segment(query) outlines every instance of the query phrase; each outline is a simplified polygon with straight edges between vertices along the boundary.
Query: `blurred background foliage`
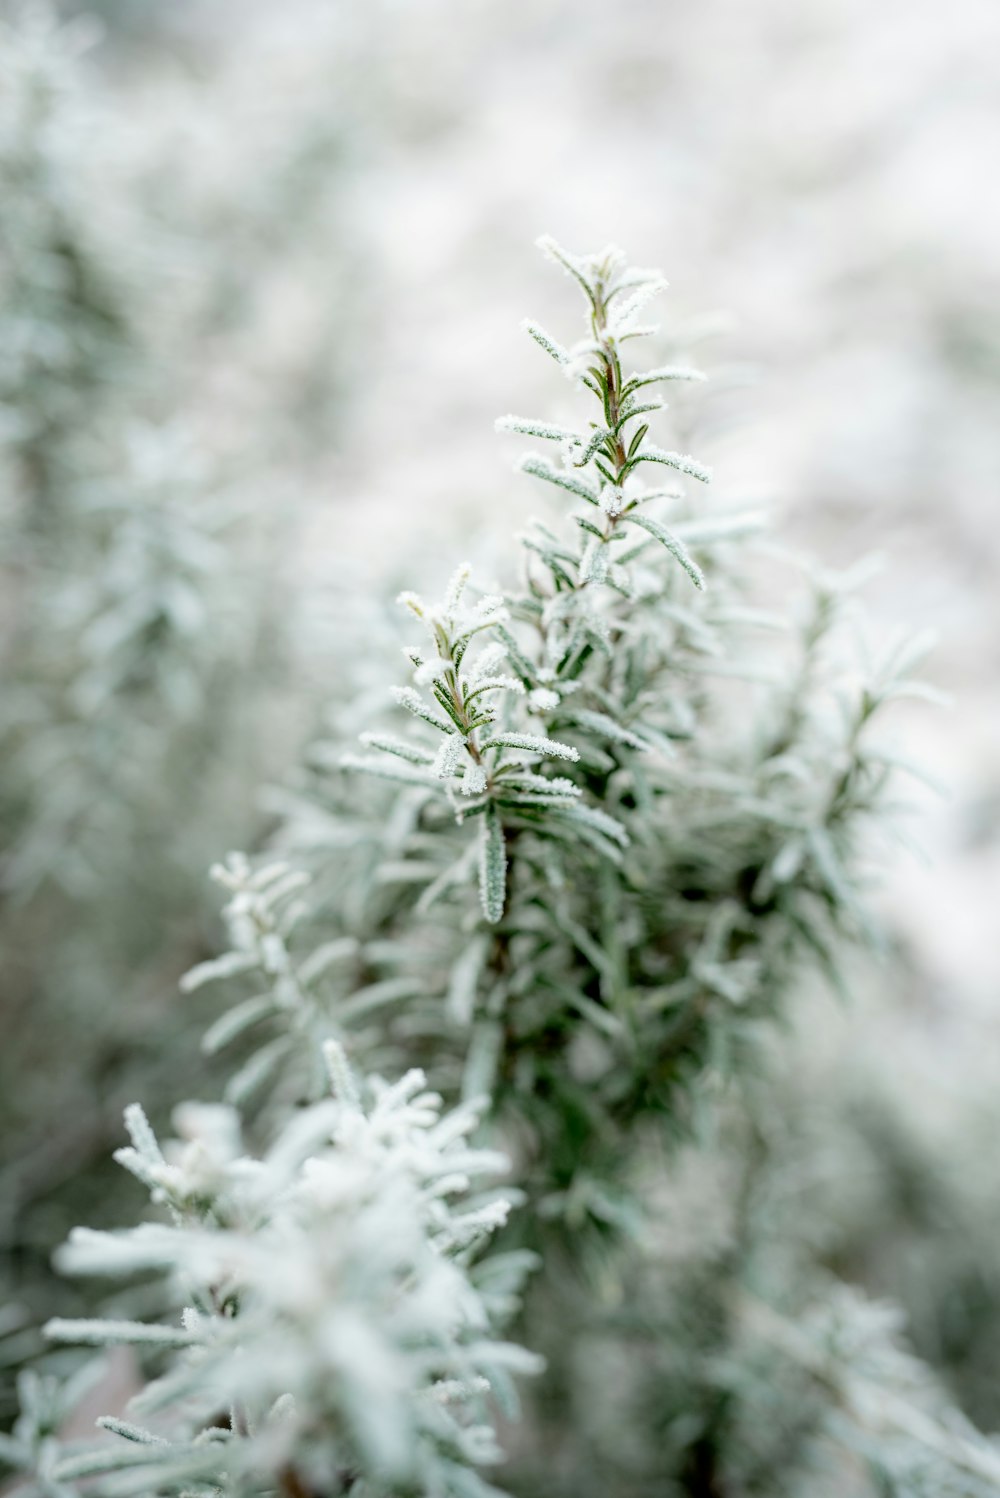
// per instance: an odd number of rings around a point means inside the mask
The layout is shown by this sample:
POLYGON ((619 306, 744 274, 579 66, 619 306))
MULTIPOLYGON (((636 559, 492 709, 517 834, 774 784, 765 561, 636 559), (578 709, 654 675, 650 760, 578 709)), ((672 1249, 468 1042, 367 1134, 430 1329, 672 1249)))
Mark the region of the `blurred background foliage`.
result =
MULTIPOLYGON (((903 709, 901 753, 928 766, 951 794, 920 800, 919 835, 931 859, 902 862, 877 899, 898 963, 858 965, 850 1002, 805 1004, 770 1076, 765 1148, 753 1146, 755 1213, 743 1236, 712 1213, 713 1172, 694 1172, 682 1212, 664 1205, 666 1242, 680 1220, 704 1222, 747 1255, 791 1214, 809 1222, 821 1263, 903 1306, 912 1339, 977 1422, 1000 1424, 995 1359, 1000 1312, 995 1143, 1000 1111, 995 904, 1000 891, 996 577, 1000 472, 1000 207, 989 189, 1000 144, 1000 11, 992 1, 682 0, 404 0, 143 4, 3 6, 0 39, 0 837, 0 1098, 3 1279, 14 1306, 5 1357, 19 1361, 46 1288, 48 1251, 80 1217, 96 1225, 119 1216, 105 1159, 133 1094, 166 1109, 178 1070, 193 1077, 202 1014, 176 995, 176 977, 215 941, 205 865, 228 846, 266 843, 275 805, 258 787, 293 780, 300 749, 382 624, 351 605, 356 590, 422 583, 442 538, 490 567, 493 512, 507 529, 530 499, 490 447, 493 417, 547 378, 516 324, 543 294, 531 240, 542 229, 583 248, 614 238, 672 276, 672 314, 688 342, 709 331, 713 383, 703 411, 720 491, 772 506, 794 539, 835 565, 885 553, 870 607, 889 632, 933 624, 943 636, 930 673, 955 696, 950 710, 903 709)), ((600 1407, 602 1380, 577 1380, 578 1397, 600 1407)), ((684 1318, 683 1277, 663 1315, 684 1318)))

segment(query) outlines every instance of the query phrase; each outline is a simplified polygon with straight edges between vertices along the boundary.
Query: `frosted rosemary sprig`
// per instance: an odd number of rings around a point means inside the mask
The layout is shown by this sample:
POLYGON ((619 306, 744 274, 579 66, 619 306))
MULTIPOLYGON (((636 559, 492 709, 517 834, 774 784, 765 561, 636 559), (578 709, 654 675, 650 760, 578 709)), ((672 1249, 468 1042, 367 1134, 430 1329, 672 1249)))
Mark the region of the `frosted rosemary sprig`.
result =
POLYGON ((441 604, 432 608, 411 592, 400 599, 427 628, 431 649, 410 650, 415 684, 395 689, 396 703, 441 737, 436 745, 373 730, 361 737, 374 756, 347 756, 346 765, 407 784, 442 782, 460 820, 480 814, 479 892, 486 921, 496 925, 506 909, 512 840, 524 830, 555 838, 573 837, 615 862, 630 839, 619 817, 589 802, 577 780, 551 774, 551 761, 603 763, 603 751, 586 744, 587 735, 646 751, 653 742, 617 719, 613 705, 586 701, 574 712, 562 700, 590 684, 577 679, 588 650, 605 651, 625 621, 609 619, 593 597, 603 584, 628 597, 626 562, 643 548, 621 549, 629 525, 660 543, 700 590, 705 576, 680 539, 647 509, 663 492, 646 490, 634 475, 641 464, 660 465, 707 482, 709 471, 695 459, 648 443, 649 423, 641 418, 663 408, 661 402, 642 399, 638 391, 655 382, 699 377, 696 371, 671 366, 629 376, 622 370, 621 347, 639 332, 634 321, 643 304, 665 284, 655 272, 628 271, 617 250, 579 259, 544 240, 541 247, 574 275, 588 298, 588 337, 568 351, 534 322, 524 326, 537 344, 599 399, 602 419, 579 431, 536 419, 506 417, 498 426, 554 442, 562 447, 561 466, 533 454, 522 460, 521 468, 585 501, 595 514, 574 515, 575 529, 568 545, 541 526, 522 541, 548 572, 548 585, 533 585, 534 599, 516 601, 518 617, 530 617, 541 635, 541 656, 520 644, 504 599, 489 595, 470 607, 464 603, 469 569, 459 568, 441 604), (538 722, 557 709, 571 731, 568 743, 560 734, 538 733, 538 722), (491 642, 476 652, 470 649, 474 636, 489 633, 491 642))
MULTIPOLYGON (((824 589, 796 656, 778 673, 739 658, 745 640, 776 617, 746 604, 740 571, 713 555, 710 590, 695 589, 710 548, 740 537, 743 521, 698 519, 668 531, 653 508, 668 496, 642 487, 643 462, 700 479, 697 461, 646 444, 647 386, 693 374, 679 366, 626 375, 621 354, 659 277, 623 268, 616 251, 582 259, 553 251, 588 296, 586 340, 567 350, 533 324, 532 339, 600 401, 600 419, 583 432, 534 421, 513 424, 557 445, 557 464, 533 454, 523 466, 581 505, 565 533, 537 524, 527 538, 525 589, 481 598, 461 567, 439 605, 402 595, 427 637, 407 652, 413 678, 397 690, 395 720, 363 735, 367 754, 349 761, 393 783, 324 785, 306 838, 326 929, 311 953, 302 931, 301 874, 236 858, 222 867, 232 951, 195 969, 186 987, 221 978, 251 989, 210 1031, 210 1045, 248 1045, 271 1029, 237 1074, 268 1098, 249 1124, 260 1147, 245 1150, 233 1108, 184 1105, 175 1116, 179 1142, 162 1145, 137 1107, 126 1115, 132 1144, 117 1155, 168 1216, 126 1234, 76 1232, 62 1262, 78 1272, 146 1274, 169 1304, 159 1321, 123 1300, 110 1317, 50 1323, 57 1341, 145 1343, 162 1370, 127 1418, 104 1420, 115 1442, 60 1454, 49 1412, 0 1446, 0 1458, 59 1487, 99 1475, 111 1493, 441 1494, 443 1498, 495 1498, 475 1470, 497 1455, 484 1393, 509 1394, 508 1375, 526 1361, 495 1334, 515 1305, 523 1255, 475 1255, 506 1215, 500 1192, 469 1190, 494 1165, 468 1139, 476 1108, 443 1113, 423 1074, 444 1094, 482 1098, 516 1145, 519 1193, 531 1206, 509 1225, 545 1249, 547 1267, 525 1321, 533 1344, 552 1347, 556 1381, 539 1417, 538 1446, 570 1453, 566 1492, 758 1490, 773 1474, 798 1493, 796 1455, 818 1429, 831 1482, 855 1480, 873 1433, 892 1459, 909 1442, 893 1492, 981 1492, 949 1482, 952 1472, 992 1477, 994 1456, 955 1431, 953 1411, 923 1413, 917 1381, 893 1354, 865 1376, 865 1316, 820 1317, 810 1333, 800 1310, 814 1298, 791 1253, 761 1263, 735 1226, 771 1218, 749 1190, 769 1132, 756 1117, 716 1171, 703 1148, 696 1160, 721 1222, 670 1200, 677 1156, 662 1143, 692 1134, 725 1079, 732 1117, 758 1068, 762 1039, 810 952, 837 960, 832 940, 857 928, 861 836, 884 786, 889 760, 868 742, 871 719, 908 687, 905 653, 846 695, 824 648, 836 614, 824 589), (592 1337, 600 1369, 609 1350, 640 1387, 614 1390, 614 1460, 602 1463, 603 1430, 576 1375, 592 1337), (649 1202, 667 1194, 672 1245, 642 1269, 628 1240, 649 1202), (787 1283, 788 1321, 756 1317, 740 1289, 787 1283), (389 1086, 356 1078, 335 1038, 344 1030, 355 1054, 402 1080, 389 1086), (730 679, 742 672, 744 696, 729 704, 730 679), (574 1411, 575 1429, 560 1430, 560 1408, 574 1411), (928 1452, 946 1465, 925 1479, 928 1452)), ((551 1469, 513 1487, 564 1491, 551 1469)))
MULTIPOLYGON (((703 482, 710 480, 710 470, 689 455, 663 449, 648 441, 650 424, 642 418, 664 410, 664 402, 640 398, 639 391, 656 383, 705 378, 699 371, 680 366, 666 366, 642 373, 624 373, 621 346, 630 339, 657 331, 635 325, 638 312, 667 285, 658 272, 628 270, 621 252, 613 247, 596 255, 580 257, 569 254, 548 237, 542 237, 539 247, 576 280, 587 300, 590 336, 567 352, 536 324, 525 324, 530 335, 601 402, 601 420, 590 422, 587 431, 573 431, 531 419, 506 417, 497 422, 500 430, 545 437, 563 444, 564 464, 556 467, 536 454, 521 460, 523 470, 579 496, 600 512, 599 517, 575 516, 587 537, 582 554, 575 561, 575 585, 607 581, 612 571, 611 543, 624 538, 624 525, 637 525, 664 545, 698 588, 704 587, 704 576, 680 540, 659 520, 645 512, 644 506, 657 497, 628 480, 643 463, 661 466, 703 482)), ((552 569, 557 586, 574 587, 574 571, 552 569)))
MULTIPOLYGON (((547 778, 534 767, 559 762, 576 763, 580 752, 573 745, 535 731, 531 718, 516 712, 517 699, 530 712, 526 685, 517 672, 506 669, 512 641, 505 628, 510 616, 502 598, 491 594, 467 603, 470 569, 465 565, 456 571, 440 604, 431 607, 414 593, 403 593, 399 601, 424 625, 430 645, 408 649, 415 685, 393 689, 396 702, 425 728, 438 734, 436 747, 378 732, 365 732, 361 742, 390 759, 345 755, 343 765, 407 783, 440 784, 452 802, 458 820, 481 815, 479 883, 483 911, 488 921, 497 923, 505 910, 507 863, 505 827, 518 819, 537 820, 540 810, 579 816, 580 788, 564 777, 547 778), (483 644, 477 637, 504 632, 483 644)), ((606 841, 608 828, 598 829, 606 841)))
MULTIPOLYGON (((508 1200, 473 1186, 507 1168, 503 1157, 469 1143, 481 1109, 469 1106, 447 1113, 416 1068, 393 1084, 356 1078, 341 1048, 331 1040, 321 1050, 333 1096, 290 1114, 259 1158, 243 1152, 240 1118, 231 1107, 184 1105, 175 1116, 182 1138, 161 1148, 138 1107, 126 1120, 134 1144, 118 1157, 172 1213, 169 1225, 152 1222, 121 1232, 75 1231, 59 1257, 67 1273, 115 1276, 158 1274, 169 1309, 162 1320, 54 1319, 45 1328, 51 1341, 88 1346, 135 1345, 161 1358, 160 1375, 135 1397, 129 1410, 152 1417, 159 1430, 112 1417, 99 1423, 119 1440, 61 1452, 50 1441, 49 1476, 57 1484, 110 1473, 130 1474, 114 1492, 251 1491, 298 1494, 307 1490, 346 1495, 363 1482, 374 1491, 432 1491, 454 1498, 495 1494, 475 1470, 499 1459, 488 1397, 512 1398, 511 1375, 539 1370, 539 1360, 495 1335, 498 1311, 509 1306, 528 1263, 523 1255, 493 1261, 493 1290, 476 1285, 470 1267, 476 1254, 507 1217, 508 1200), (219 1427, 217 1411, 229 1411, 226 1428, 219 1427), (187 1305, 175 1304, 180 1285, 187 1305)), ((26 1445, 22 1465, 30 1469, 35 1453, 26 1445)))
MULTIPOLYGON (((500 424, 548 440, 556 455, 529 454, 519 466, 580 504, 563 530, 537 521, 525 537, 525 585, 478 605, 476 649, 464 643, 466 570, 435 609, 403 595, 429 632, 431 646, 409 652, 415 680, 396 694, 412 721, 409 735, 373 730, 364 767, 403 781, 393 826, 407 828, 370 887, 381 909, 372 946, 385 984, 413 963, 423 988, 392 1011, 400 1032, 432 1036, 471 1093, 492 1090, 499 1106, 526 1107, 549 1143, 569 1130, 556 1100, 576 1099, 574 1144, 539 1154, 532 1190, 554 1216, 578 1214, 591 1189, 573 1176, 609 1170, 639 1117, 655 1115, 682 1129, 701 1068, 735 1044, 744 1024, 772 1013, 805 955, 836 974, 836 940, 864 929, 859 826, 873 814, 886 778, 836 709, 841 684, 821 660, 808 667, 793 713, 781 728, 784 674, 771 677, 749 658, 757 628, 775 629, 775 615, 747 607, 725 549, 760 524, 757 516, 699 517, 668 528, 656 508, 682 494, 644 486, 645 467, 672 466, 680 483, 708 477, 698 460, 648 443, 648 388, 698 375, 682 364, 632 373, 623 360, 643 306, 664 284, 652 271, 630 271, 617 250, 575 258, 546 241, 544 246, 584 291, 588 317, 584 340, 567 348, 533 323, 531 339, 600 406, 586 428, 513 417, 500 424), (727 679, 743 676, 761 696, 760 712, 730 724, 723 701, 727 679), (581 1019, 603 1062, 586 1088, 571 1079, 581 1019), (472 704, 472 674, 486 658, 488 690, 472 704), (539 1074, 553 1079, 550 1104, 532 1089, 539 1074), (457 1058, 448 1021, 459 1017, 462 1031, 457 1058), (476 931, 471 901, 477 897, 487 930, 476 931), (478 847, 465 826, 478 817, 478 847), (713 587, 700 588, 710 558, 713 587)), ((599 1190, 591 1216, 602 1220, 599 1190)))

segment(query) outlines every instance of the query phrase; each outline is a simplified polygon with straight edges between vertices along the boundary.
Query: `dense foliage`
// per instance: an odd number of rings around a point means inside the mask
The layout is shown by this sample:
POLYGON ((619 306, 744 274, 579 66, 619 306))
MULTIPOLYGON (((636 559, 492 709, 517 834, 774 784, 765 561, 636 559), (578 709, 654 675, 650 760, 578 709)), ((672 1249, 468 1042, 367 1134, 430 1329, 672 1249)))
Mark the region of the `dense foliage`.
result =
POLYGON ((488 1494, 480 1468, 498 1460, 497 1417, 517 1412, 511 1373, 526 1373, 524 1426, 506 1431, 508 1490, 528 1494, 966 1494, 1000 1490, 1000 1455, 952 1406, 934 1374, 905 1349, 896 1312, 840 1281, 825 1247, 822 1209, 803 1219, 795 1171, 796 1059, 775 1020, 816 1023, 815 972, 850 985, 845 948, 871 933, 863 898, 898 759, 877 736, 886 705, 910 692, 919 643, 867 666, 851 647, 850 578, 812 577, 797 627, 768 605, 790 561, 759 541, 760 516, 710 508, 694 494, 711 477, 701 461, 649 440, 661 386, 683 388, 701 377, 684 359, 633 371, 632 344, 657 333, 639 318, 663 281, 612 250, 577 258, 546 239, 542 248, 578 283, 587 307, 584 338, 566 347, 533 323, 526 329, 595 413, 572 426, 510 416, 500 426, 552 444, 520 461, 570 513, 526 530, 520 579, 483 592, 461 566, 436 606, 407 591, 400 601, 421 637, 405 649, 411 679, 392 690, 383 720, 363 725, 385 665, 366 656, 361 700, 337 712, 364 745, 320 744, 283 801, 285 820, 268 859, 232 855, 215 873, 228 892, 229 951, 189 971, 185 992, 226 983, 236 990, 205 1036, 206 1051, 233 1057, 225 1103, 177 1108, 177 1141, 161 1146, 138 1105, 126 1113, 131 1142, 116 1158, 151 1191, 152 1219, 122 1232, 76 1230, 58 1260, 67 1273, 123 1279, 102 1317, 49 1322, 55 1345, 128 1345, 143 1357, 130 1409, 107 1413, 102 1440, 77 1442, 61 1433, 88 1372, 59 1350, 46 1373, 24 1375, 22 1414, 0 1452, 37 1493, 178 1494, 488 1494))
MULTIPOLYGON (((95 1198, 107 1201, 116 1189, 104 1166, 125 1100, 140 1090, 152 1106, 172 1094, 174 1069, 197 1065, 197 1046, 168 998, 177 976, 205 950, 204 867, 229 841, 253 842, 265 823, 255 800, 261 777, 294 740, 311 709, 283 710, 304 669, 295 652, 299 616, 285 576, 303 505, 284 505, 280 535, 262 499, 273 494, 277 479, 241 434, 237 452, 208 396, 205 348, 247 335, 271 263, 261 251, 234 265, 226 234, 251 241, 246 224, 225 225, 217 201, 175 165, 167 141, 135 129, 125 147, 120 120, 108 117, 89 23, 59 24, 44 6, 22 6, 0 25, 0 659, 0 965, 4 1026, 0 1060, 0 1124, 3 1134, 0 1282, 19 1302, 38 1307, 50 1292, 51 1235, 95 1198)), ((287 451, 295 381, 285 368, 269 373, 285 399, 259 429, 260 450, 287 451)), ((300 177, 301 119, 284 123, 286 153, 267 177, 274 197, 300 177)), ((335 172, 314 204, 318 218, 338 192, 335 172)), ((323 353, 324 377, 334 378, 334 363, 323 353)))

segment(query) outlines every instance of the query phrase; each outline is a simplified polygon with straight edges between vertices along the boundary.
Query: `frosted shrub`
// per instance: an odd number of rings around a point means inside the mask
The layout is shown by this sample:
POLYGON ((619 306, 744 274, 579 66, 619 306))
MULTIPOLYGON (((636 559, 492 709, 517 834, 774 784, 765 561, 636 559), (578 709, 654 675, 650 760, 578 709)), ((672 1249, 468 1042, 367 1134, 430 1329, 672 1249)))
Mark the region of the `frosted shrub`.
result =
POLYGON ((544 1354, 547 1370, 525 1384, 529 1414, 515 1447, 509 1490, 525 1494, 965 1494, 1000 1492, 1000 1459, 901 1344, 896 1314, 839 1283, 819 1259, 779 1163, 775 1026, 817 967, 843 982, 843 944, 869 933, 862 891, 895 757, 872 731, 890 700, 922 689, 908 678, 920 648, 897 650, 865 671, 844 643, 850 578, 817 577, 797 630, 753 598, 755 515, 704 511, 691 495, 711 477, 700 459, 649 439, 660 391, 701 378, 684 360, 632 371, 632 343, 655 332, 638 320, 662 278, 628 268, 617 249, 578 258, 542 242, 586 298, 585 338, 566 347, 533 323, 528 334, 591 401, 592 419, 571 427, 511 416, 501 426, 551 445, 519 463, 569 508, 568 522, 535 521, 524 536, 521 584, 483 592, 461 566, 436 604, 406 592, 408 674, 357 748, 318 746, 311 775, 287 796, 281 860, 230 859, 215 872, 226 891, 230 950, 190 971, 185 990, 232 989, 204 1044, 233 1057, 226 1103, 177 1110, 178 1143, 161 1149, 138 1108, 127 1115, 132 1145, 117 1156, 152 1192, 155 1219, 125 1233, 74 1232, 59 1262, 75 1274, 143 1277, 109 1303, 107 1319, 50 1322, 55 1342, 145 1347, 148 1381, 101 1443, 74 1448, 26 1412, 2 1452, 44 1492, 235 1494, 483 1494, 478 1466, 495 1458, 494 1402, 513 1409, 510 1372, 538 1370, 514 1342, 544 1354))
POLYGON ((470 1182, 506 1163, 466 1144, 476 1116, 470 1108, 446 1116, 417 1071, 390 1087, 376 1083, 366 1104, 341 1052, 330 1043, 324 1049, 337 1097, 294 1114, 259 1161, 241 1154, 239 1118, 230 1108, 186 1106, 176 1116, 185 1140, 163 1155, 139 1109, 128 1115, 133 1146, 117 1156, 168 1209, 174 1223, 114 1235, 77 1231, 60 1258, 70 1272, 119 1274, 153 1269, 167 1274, 186 1308, 180 1325, 104 1322, 51 1322, 49 1336, 81 1342, 128 1342, 187 1349, 133 1404, 137 1412, 184 1411, 168 1440, 125 1422, 107 1421, 108 1428, 131 1444, 61 1458, 57 1478, 117 1471, 113 1491, 145 1492, 149 1483, 228 1481, 235 1491, 346 1492, 356 1487, 362 1473, 427 1492, 476 1492, 466 1465, 496 1460, 495 1441, 482 1419, 482 1396, 493 1382, 505 1389, 509 1369, 533 1366, 529 1356, 492 1338, 489 1319, 504 1279, 517 1278, 518 1261, 491 1264, 493 1285, 476 1287, 465 1268, 469 1254, 507 1215, 504 1198, 470 1199, 470 1182))
POLYGON ((149 218, 136 214, 77 55, 87 36, 56 25, 44 8, 26 8, 19 26, 4 27, 0 84, 0 171, 6 204, 0 248, 0 461, 3 465, 4 592, 14 606, 0 621, 0 642, 7 689, 0 719, 4 758, 0 803, 4 824, 3 892, 22 903, 47 883, 79 897, 109 889, 123 870, 135 874, 130 841, 163 830, 152 787, 169 769, 170 756, 226 732, 223 713, 207 731, 196 728, 225 663, 230 677, 254 644, 261 609, 241 583, 231 552, 238 545, 243 568, 253 570, 250 526, 236 527, 233 501, 221 493, 216 461, 177 420, 164 425, 159 413, 176 409, 178 372, 155 349, 155 312, 168 280, 156 263, 164 248, 149 218))
POLYGON ((200 949, 202 869, 225 841, 250 839, 257 822, 253 788, 272 749, 264 734, 247 735, 246 722, 275 689, 269 665, 288 664, 278 628, 280 547, 262 548, 262 526, 243 492, 237 501, 225 476, 226 462, 185 417, 185 316, 173 318, 170 341, 162 337, 162 312, 177 278, 174 242, 138 206, 137 184, 123 169, 115 123, 103 117, 85 53, 90 29, 79 21, 62 27, 43 6, 23 6, 0 29, 0 640, 0 964, 5 1037, 0 1064, 0 1124, 16 1157, 0 1184, 7 1208, 0 1229, 0 1276, 26 1295, 47 1275, 36 1217, 55 1213, 54 1192, 83 1189, 88 1167, 106 1157, 116 1084, 156 1101, 156 1073, 190 1052, 173 1021, 149 1002, 169 974, 183 971, 200 949), (49 1113, 54 1086, 64 1107, 55 1127, 49 1113))
POLYGON ((289 820, 288 845, 312 848, 326 836, 339 850, 316 874, 344 937, 362 941, 362 964, 345 961, 326 978, 339 1024, 363 1023, 382 1064, 394 1039, 406 1054, 417 1044, 431 1071, 473 1095, 484 1089, 531 1127, 531 1170, 547 1216, 604 1225, 611 1207, 603 1197, 620 1149, 630 1155, 634 1129, 648 1116, 683 1132, 693 1119, 706 1076, 738 1070, 764 1016, 773 1014, 804 962, 834 968, 838 940, 867 930, 859 887, 869 875, 865 825, 891 774, 892 753, 871 732, 884 704, 918 688, 906 676, 921 648, 892 653, 863 672, 844 628, 853 579, 816 575, 799 624, 755 603, 746 545, 762 526, 756 513, 706 512, 691 496, 709 477, 699 460, 652 443, 648 424, 662 406, 656 392, 700 379, 685 362, 632 372, 625 357, 650 330, 637 323, 647 298, 663 286, 656 273, 626 270, 617 251, 581 262, 547 246, 585 290, 588 336, 567 350, 532 323, 527 331, 591 400, 592 419, 573 429, 511 416, 500 427, 546 439, 555 457, 530 452, 518 466, 566 501, 570 516, 559 530, 539 519, 523 537, 523 583, 502 596, 476 596, 462 568, 438 605, 402 595, 422 637, 407 649, 413 680, 394 689, 395 713, 362 734, 363 749, 340 758, 353 777, 314 776, 312 816, 301 798, 289 820), (360 810, 361 772, 403 787, 388 802, 377 794, 360 810), (664 473, 676 481, 664 488, 645 481, 664 473))
POLYGON ((24 7, 19 24, 0 23, 0 177, 5 207, 0 243, 0 324, 4 332, 0 366, 0 448, 5 484, 0 516, 14 509, 21 523, 34 530, 57 523, 69 482, 94 431, 136 372, 140 282, 131 276, 136 264, 121 242, 120 208, 105 198, 105 214, 93 214, 93 175, 89 168, 96 129, 78 78, 78 54, 87 44, 86 28, 59 28, 43 7, 24 7))

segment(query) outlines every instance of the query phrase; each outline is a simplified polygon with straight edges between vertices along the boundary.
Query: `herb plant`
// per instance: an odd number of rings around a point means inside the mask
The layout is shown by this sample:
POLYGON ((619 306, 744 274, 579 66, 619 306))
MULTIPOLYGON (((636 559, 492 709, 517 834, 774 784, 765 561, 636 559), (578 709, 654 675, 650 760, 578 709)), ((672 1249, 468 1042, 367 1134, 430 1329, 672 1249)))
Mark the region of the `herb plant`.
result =
POLYGON ((776 1031, 818 970, 847 986, 842 950, 871 931, 863 895, 896 759, 874 732, 891 700, 922 689, 909 678, 920 649, 896 649, 865 672, 844 647, 851 579, 817 575, 797 628, 757 597, 759 516, 705 510, 694 496, 711 476, 700 460, 650 440, 661 391, 702 378, 683 360, 633 371, 632 346, 657 332, 639 321, 663 280, 612 250, 578 258, 545 239, 543 249, 581 288, 588 319, 582 341, 565 347, 534 323, 526 331, 590 402, 591 417, 573 426, 508 416, 501 428, 551 445, 519 463, 570 511, 564 522, 534 521, 523 538, 520 581, 485 593, 461 566, 435 605, 407 591, 400 600, 421 637, 405 649, 410 672, 356 748, 318 746, 303 781, 288 793, 274 857, 220 865, 231 949, 188 973, 188 993, 222 982, 236 989, 205 1041, 234 1059, 225 1103, 176 1110, 177 1143, 162 1147, 137 1107, 119 1161, 153 1193, 155 1219, 120 1233, 75 1232, 59 1260, 71 1272, 128 1278, 102 1318, 50 1322, 56 1344, 132 1344, 149 1362, 131 1410, 105 1418, 105 1440, 80 1447, 59 1440, 60 1397, 28 1381, 25 1413, 0 1451, 42 1493, 172 1494, 479 1495, 493 1491, 479 1469, 497 1458, 496 1408, 516 1409, 511 1372, 526 1372, 527 1421, 507 1435, 509 1491, 526 1494, 965 1494, 1000 1492, 997 1450, 958 1415, 932 1374, 903 1349, 895 1315, 836 1281, 785 1198, 772 1140, 781 1069, 776 1031))

